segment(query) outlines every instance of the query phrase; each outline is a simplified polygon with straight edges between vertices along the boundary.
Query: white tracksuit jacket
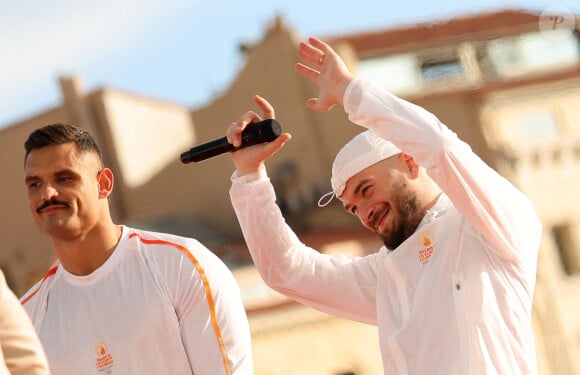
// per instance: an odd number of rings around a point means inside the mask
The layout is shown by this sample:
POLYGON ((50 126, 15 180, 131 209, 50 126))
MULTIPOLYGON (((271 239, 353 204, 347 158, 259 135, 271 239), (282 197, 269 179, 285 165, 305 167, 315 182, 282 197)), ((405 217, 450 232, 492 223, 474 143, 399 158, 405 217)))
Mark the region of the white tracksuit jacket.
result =
POLYGON ((198 375, 253 374, 252 350, 249 327, 238 284, 227 267, 217 256, 196 240, 167 234, 150 232, 123 226, 122 236, 115 250, 102 266, 86 277, 69 274, 58 262, 44 278, 20 299, 29 314, 45 348, 52 374, 144 375, 177 374, 198 375))
POLYGON ((241 177, 232 176, 231 199, 255 264, 268 285, 295 300, 329 314, 377 325, 385 374, 442 375, 491 374, 512 375, 537 373, 534 338, 531 326, 531 313, 541 229, 541 224, 530 201, 509 182, 488 166, 463 142, 431 113, 356 78, 345 91, 344 106, 352 122, 373 130, 380 136, 391 141, 423 167, 445 193, 426 215, 414 234, 392 252, 383 247, 375 254, 356 258, 322 254, 304 245, 286 224, 276 204, 274 191, 265 171, 241 177))

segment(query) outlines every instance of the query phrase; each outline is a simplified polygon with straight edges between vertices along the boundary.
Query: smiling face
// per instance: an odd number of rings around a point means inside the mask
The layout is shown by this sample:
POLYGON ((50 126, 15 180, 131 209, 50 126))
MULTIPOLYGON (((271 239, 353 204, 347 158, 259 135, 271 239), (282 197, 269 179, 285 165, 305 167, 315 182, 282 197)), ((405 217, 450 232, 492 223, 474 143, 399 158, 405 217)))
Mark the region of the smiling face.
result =
POLYGON ((54 239, 69 240, 84 235, 97 225, 103 214, 109 213, 105 208, 112 183, 112 175, 109 169, 102 168, 100 159, 96 153, 88 151, 79 151, 73 142, 64 144, 52 145, 32 150, 27 156, 25 162, 25 182, 29 206, 38 228, 54 239))
POLYGON ((387 248, 395 249, 413 233, 422 219, 426 211, 419 199, 413 183, 414 176, 413 171, 414 166, 409 166, 404 156, 400 154, 374 164, 358 173, 349 179, 340 198, 346 211, 357 216, 364 226, 378 234, 387 248))

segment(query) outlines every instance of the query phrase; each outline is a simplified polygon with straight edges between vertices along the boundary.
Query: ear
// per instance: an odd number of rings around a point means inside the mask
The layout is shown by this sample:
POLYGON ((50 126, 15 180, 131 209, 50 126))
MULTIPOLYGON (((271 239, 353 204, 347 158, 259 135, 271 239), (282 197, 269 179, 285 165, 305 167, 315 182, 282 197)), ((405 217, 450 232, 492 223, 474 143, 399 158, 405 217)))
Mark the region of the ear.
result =
POLYGON ((415 162, 413 157, 410 155, 401 152, 401 156, 405 164, 406 168, 409 172, 412 178, 417 178, 419 175, 419 165, 415 162))
POLYGON ((99 190, 99 198, 103 199, 108 198, 111 193, 113 189, 114 181, 114 176, 112 171, 108 168, 103 168, 99 173, 97 177, 99 190))

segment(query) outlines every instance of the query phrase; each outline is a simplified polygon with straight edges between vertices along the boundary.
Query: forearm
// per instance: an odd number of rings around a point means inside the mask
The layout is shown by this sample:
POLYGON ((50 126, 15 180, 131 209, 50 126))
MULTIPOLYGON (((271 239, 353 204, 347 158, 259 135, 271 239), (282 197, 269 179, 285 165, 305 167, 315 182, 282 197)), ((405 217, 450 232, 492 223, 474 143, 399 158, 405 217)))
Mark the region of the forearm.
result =
POLYGON ((286 223, 275 202, 274 190, 264 173, 250 182, 234 181, 230 193, 233 205, 253 260, 264 281, 273 289, 301 303, 327 313, 371 324, 376 324, 376 313, 375 298, 376 278, 371 257, 363 258, 352 258, 345 256, 323 254, 303 244, 286 223))
POLYGON ((238 177, 236 173, 232 178, 233 183, 230 192, 231 201, 246 242, 256 266, 268 283, 275 283, 276 273, 270 270, 276 265, 282 265, 288 262, 287 251, 294 246, 300 244, 299 240, 287 226, 285 221, 275 202, 276 197, 265 170, 261 169, 259 173, 238 177))

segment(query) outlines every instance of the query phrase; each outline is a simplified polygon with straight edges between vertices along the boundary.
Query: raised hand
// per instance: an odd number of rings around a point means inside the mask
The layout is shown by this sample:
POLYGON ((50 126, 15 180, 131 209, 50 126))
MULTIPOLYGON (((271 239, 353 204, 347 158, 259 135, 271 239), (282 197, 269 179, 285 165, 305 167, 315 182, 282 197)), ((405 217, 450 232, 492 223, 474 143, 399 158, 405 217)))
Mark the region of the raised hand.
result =
POLYGON ((301 42, 299 46, 298 53, 305 64, 297 63, 295 66, 296 71, 303 76, 314 83, 319 87, 318 97, 307 99, 306 106, 313 110, 320 111, 326 111, 332 108, 336 104, 342 104, 344 93, 353 76, 342 59, 338 55, 329 45, 314 37, 310 37, 307 42, 301 42))

